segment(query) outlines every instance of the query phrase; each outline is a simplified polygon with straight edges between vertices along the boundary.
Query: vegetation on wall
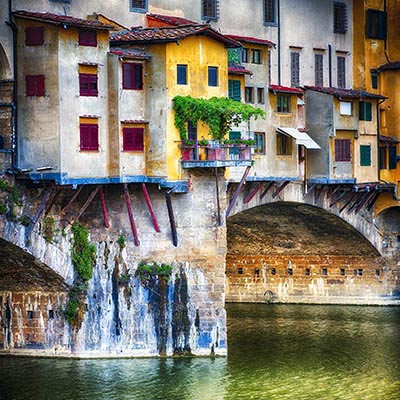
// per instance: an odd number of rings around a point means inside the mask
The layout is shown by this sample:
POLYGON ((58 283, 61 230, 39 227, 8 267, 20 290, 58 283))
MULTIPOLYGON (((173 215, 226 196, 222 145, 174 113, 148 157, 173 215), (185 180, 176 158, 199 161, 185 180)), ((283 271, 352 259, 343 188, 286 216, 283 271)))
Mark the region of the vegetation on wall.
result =
POLYGON ((6 179, 2 178, 4 179, 0 179, 0 214, 7 214, 7 217, 12 220, 16 220, 16 213, 14 209, 15 205, 20 205, 20 194, 18 189, 16 185, 9 183, 6 179))
POLYGON ((173 100, 173 108, 175 112, 175 125, 180 133, 181 140, 187 140, 187 124, 190 120, 194 125, 200 121, 208 126, 210 130, 210 134, 214 140, 221 140, 228 133, 232 126, 237 126, 244 121, 248 121, 252 116, 256 119, 260 117, 265 117, 265 113, 262 109, 227 98, 223 97, 213 97, 209 99, 195 98, 188 96, 176 96, 173 100))
POLYGON ((149 281, 154 277, 159 277, 157 278, 162 279, 166 282, 168 281, 171 275, 172 271, 172 266, 168 264, 151 263, 147 263, 143 262, 138 265, 135 275, 140 281, 143 286, 147 286, 149 281))
POLYGON ((42 232, 43 236, 45 239, 46 243, 50 243, 53 242, 55 231, 55 226, 56 220, 52 217, 46 217, 43 222, 42 228, 42 232))

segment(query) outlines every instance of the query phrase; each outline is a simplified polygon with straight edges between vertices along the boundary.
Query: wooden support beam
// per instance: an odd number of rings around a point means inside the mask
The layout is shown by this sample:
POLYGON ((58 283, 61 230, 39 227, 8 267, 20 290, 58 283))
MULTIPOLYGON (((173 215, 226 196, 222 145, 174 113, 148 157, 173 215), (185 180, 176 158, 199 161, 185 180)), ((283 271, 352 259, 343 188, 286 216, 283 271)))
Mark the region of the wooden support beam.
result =
POLYGON ((381 192, 377 191, 376 193, 375 191, 375 196, 371 199, 367 206, 367 211, 370 211, 378 199, 380 195, 381 192))
POLYGON ((332 199, 335 194, 342 189, 342 185, 337 185, 337 187, 333 189, 330 193, 328 191, 328 200, 332 199))
POLYGON ((242 189, 250 170, 251 166, 247 166, 245 171, 237 188, 226 211, 226 218, 228 218, 233 207, 242 189))
POLYGON ((283 189, 291 182, 289 181, 284 181, 278 189, 272 194, 272 198, 273 198, 277 197, 279 193, 283 191, 283 189))
POLYGON ((311 193, 315 190, 317 186, 316 184, 312 184, 308 189, 306 193, 304 194, 303 198, 307 197, 307 195, 311 193))
POLYGON ((352 193, 350 197, 346 202, 341 208, 339 211, 339 213, 342 213, 347 207, 350 203, 354 201, 354 200, 357 196, 357 193, 352 193))
POLYGON ((263 192, 262 192, 260 196, 260 200, 262 200, 270 189, 273 187, 274 183, 274 181, 272 181, 268 183, 265 188, 263 192))
POLYGON ((82 190, 84 186, 85 185, 81 185, 69 201, 65 207, 61 210, 61 214, 63 214, 64 215, 68 209, 79 195, 82 190))
POLYGON ((220 227, 222 225, 221 212, 220 202, 219 191, 218 171, 218 170, 215 166, 215 173, 216 187, 216 191, 217 209, 217 222, 220 227))
POLYGON ((330 208, 334 206, 337 203, 349 193, 348 191, 344 191, 337 196, 336 197, 329 205, 330 208))
MULTIPOLYGON (((354 201, 352 205, 348 208, 347 213, 348 214, 352 213, 355 209, 362 201, 365 195, 365 193, 356 192, 357 196, 356 201, 354 201)), ((367 195, 369 194, 368 192, 367 195)))
POLYGON ((362 209, 364 205, 365 205, 375 196, 375 192, 373 191, 369 192, 367 192, 365 196, 363 198, 359 205, 358 205, 354 211, 356 215, 361 209, 362 209))
POLYGON ((29 226, 26 228, 25 235, 25 241, 28 242, 30 237, 30 235, 33 229, 40 217, 40 216, 45 209, 50 197, 54 190, 48 189, 45 193, 33 217, 30 222, 29 226))
POLYGON ((58 189, 57 189, 54 195, 46 208, 45 215, 46 217, 49 214, 52 208, 58 199, 61 193, 62 189, 60 188, 58 189))
POLYGON ((172 205, 171 194, 171 190, 165 192, 166 198, 167 209, 170 222, 172 237, 174 246, 177 247, 178 243, 178 239, 176 226, 172 205))
POLYGON ((145 183, 142 183, 142 189, 145 199, 146 203, 150 213, 153 225, 156 231, 156 232, 160 232, 160 230, 155 214, 149 195, 145 183))
POLYGON ((325 187, 323 184, 321 188, 318 192, 317 190, 314 200, 315 203, 317 203, 321 197, 325 189, 325 187))
POLYGON ((250 202, 256 195, 261 189, 263 185, 262 183, 259 183, 248 195, 244 200, 245 205, 246 204, 250 202))
POLYGON ((98 185, 91 193, 88 198, 84 204, 70 222, 72 224, 80 218, 86 210, 93 200, 96 195, 100 190, 102 186, 103 185, 98 185))
POLYGON ((127 182, 123 184, 124 189, 124 193, 126 205, 127 206, 128 214, 134 241, 135 246, 139 246, 140 244, 140 240, 139 242, 136 226, 133 215, 131 203, 130 196, 127 182))
POLYGON ((103 216, 104 224, 106 228, 109 228, 110 226, 106 205, 104 193, 103 187, 101 187, 99 193, 101 204, 103 216))

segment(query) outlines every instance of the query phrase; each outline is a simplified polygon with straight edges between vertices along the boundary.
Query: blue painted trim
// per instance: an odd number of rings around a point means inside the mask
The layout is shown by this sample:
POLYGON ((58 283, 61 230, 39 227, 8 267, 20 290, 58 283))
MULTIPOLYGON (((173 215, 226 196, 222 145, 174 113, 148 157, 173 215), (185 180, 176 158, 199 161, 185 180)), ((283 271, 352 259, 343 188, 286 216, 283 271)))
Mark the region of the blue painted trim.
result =
POLYGON ((189 190, 189 185, 187 180, 180 180, 172 181, 159 177, 149 177, 144 175, 132 176, 113 177, 91 178, 68 178, 67 173, 30 173, 28 175, 30 179, 36 183, 41 181, 48 180, 54 181, 58 185, 71 185, 75 187, 79 185, 96 184, 110 184, 133 183, 143 183, 158 184, 160 188, 172 190, 173 193, 187 193, 189 190))
POLYGON ((270 176, 266 177, 258 176, 249 176, 251 177, 247 177, 246 181, 262 182, 265 181, 287 181, 296 182, 300 181, 299 177, 284 177, 270 176))
POLYGON ((206 168, 225 167, 248 166, 252 166, 252 160, 209 160, 205 161, 199 160, 189 160, 187 161, 181 161, 182 168, 206 168))
POLYGON ((311 179, 307 179, 307 183, 310 184, 354 184, 356 183, 356 179, 338 179, 318 178, 309 178, 311 179))

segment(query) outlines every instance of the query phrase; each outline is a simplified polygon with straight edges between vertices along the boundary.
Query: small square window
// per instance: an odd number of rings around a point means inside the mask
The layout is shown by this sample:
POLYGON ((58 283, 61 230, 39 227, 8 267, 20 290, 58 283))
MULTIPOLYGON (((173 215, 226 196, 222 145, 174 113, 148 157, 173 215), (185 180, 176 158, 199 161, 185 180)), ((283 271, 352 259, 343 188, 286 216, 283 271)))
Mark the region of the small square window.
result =
POLYGON ((254 101, 254 88, 252 87, 245 87, 245 102, 248 103, 253 103, 254 101))
POLYGON ((40 26, 41 27, 27 27, 25 30, 25 42, 26 46, 40 46, 44 44, 44 27, 40 26))
POLYGON ((259 268, 255 268, 254 270, 254 274, 255 276, 259 276, 260 275, 260 271, 259 268))
POLYGON ((257 88, 257 98, 258 104, 264 104, 265 102, 265 95, 264 88, 257 88))
POLYGON ((210 86, 214 87, 218 86, 218 67, 214 67, 210 66, 208 68, 208 86, 210 86))
POLYGON ((142 13, 147 12, 148 4, 147 5, 147 0, 130 0, 131 2, 131 11, 135 12, 139 12, 142 13))
POLYGON ((345 276, 346 273, 345 268, 340 268, 340 274, 341 276, 345 276))
POLYGON ((244 268, 240 267, 237 269, 237 273, 239 274, 243 274, 243 269, 244 268))
POLYGON ((271 268, 271 275, 276 275, 276 268, 271 268))
POLYGON ((79 30, 78 35, 78 42, 80 46, 84 46, 97 47, 97 32, 94 30, 79 30))
POLYGON ((291 96, 289 95, 278 95, 277 98, 277 112, 280 113, 290 113, 291 96))
POLYGON ((306 268, 305 270, 305 274, 306 276, 310 276, 310 268, 306 268))
POLYGON ((44 75, 27 75, 26 78, 26 95, 27 97, 36 96, 45 96, 45 79, 44 75))
POLYGON ((79 84, 80 96, 90 96, 94 97, 98 96, 98 89, 97 85, 98 83, 98 79, 97 74, 96 74, 79 73, 79 84))
POLYGON ((134 127, 124 127, 123 130, 123 151, 138 151, 142 152, 144 149, 144 128, 138 127, 140 128, 134 127))
POLYGON ((375 277, 380 277, 381 273, 380 269, 375 269, 375 277))
POLYGON ((357 269, 357 276, 362 276, 363 274, 363 269, 357 269))
POLYGON ((265 133, 261 132, 257 132, 255 133, 254 134, 254 138, 255 142, 254 151, 255 154, 265 154, 265 133))
POLYGON ((177 84, 182 85, 187 85, 187 65, 183 64, 178 64, 177 67, 177 84))
POLYGON ((96 123, 91 124, 85 123, 80 123, 80 151, 99 151, 98 128, 98 124, 96 123))
POLYGON ((34 318, 34 312, 30 310, 28 310, 27 313, 27 319, 30 320, 34 318))
POLYGON ((288 275, 292 276, 293 274, 293 268, 288 268, 287 272, 288 274, 288 275))
POLYGON ((122 63, 122 85, 123 89, 130 90, 143 90, 143 65, 139 63, 122 63))
POLYGON ((261 50, 257 49, 251 49, 251 63, 257 64, 261 64, 261 50))
POLYGON ((328 274, 328 269, 326 268, 322 268, 322 275, 327 276, 328 274))
POLYGON ((50 319, 54 319, 54 310, 48 310, 48 318, 50 319))
POLYGON ((350 116, 352 115, 352 102, 348 102, 342 101, 340 103, 340 113, 341 115, 350 116))
POLYGON ((218 19, 218 6, 219 1, 217 0, 202 0, 201 7, 202 5, 202 19, 210 19, 214 20, 218 19))

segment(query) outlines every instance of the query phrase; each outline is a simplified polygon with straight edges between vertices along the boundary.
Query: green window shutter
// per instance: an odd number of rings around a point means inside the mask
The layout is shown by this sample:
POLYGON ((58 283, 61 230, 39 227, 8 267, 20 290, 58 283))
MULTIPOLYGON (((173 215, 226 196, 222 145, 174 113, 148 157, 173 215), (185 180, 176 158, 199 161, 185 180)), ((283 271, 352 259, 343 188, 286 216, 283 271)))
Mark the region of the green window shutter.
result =
POLYGON ((228 95, 230 99, 232 99, 236 101, 240 101, 241 99, 241 88, 240 81, 236 80, 229 80, 228 83, 228 90, 229 94, 228 95))
POLYGON ((369 102, 360 101, 359 104, 359 119, 361 120, 368 121, 372 121, 372 104, 369 102))
POLYGON ((360 145, 360 166, 371 166, 371 146, 369 145, 360 145))
POLYGON ((387 150, 386 147, 382 146, 383 147, 379 147, 379 169, 387 169, 386 163, 387 165, 386 150, 387 150))
POLYGON ((397 150, 396 146, 390 146, 389 149, 389 169, 396 169, 397 165, 397 150))

